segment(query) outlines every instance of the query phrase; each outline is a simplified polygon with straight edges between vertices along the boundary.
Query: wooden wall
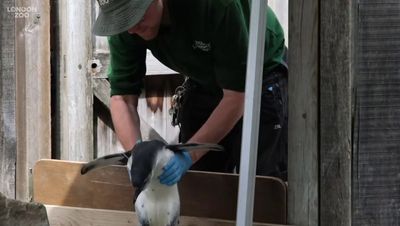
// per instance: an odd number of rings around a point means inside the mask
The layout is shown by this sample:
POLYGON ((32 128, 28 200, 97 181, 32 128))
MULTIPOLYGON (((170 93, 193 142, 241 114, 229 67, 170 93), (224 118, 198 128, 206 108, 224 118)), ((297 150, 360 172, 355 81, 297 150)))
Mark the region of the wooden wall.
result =
MULTIPOLYGON (((398 176, 398 85, 398 47, 400 3, 388 0, 371 1, 367 0, 349 1, 296 0, 289 2, 290 13, 289 90, 289 223, 297 225, 395 225, 399 223, 398 176)), ((51 135, 50 120, 50 0, 5 0, 0 3, 0 72, 0 191, 9 197, 30 200, 30 168, 39 158, 50 158, 51 135), (25 18, 17 18, 6 9, 12 6, 34 6, 37 10, 25 18)), ((53 22, 56 28, 52 34, 55 51, 54 73, 53 78, 57 86, 53 101, 55 108, 55 133, 53 157, 71 160, 88 160, 98 156, 122 150, 113 132, 108 109, 109 85, 105 75, 108 62, 108 52, 105 39, 92 37, 91 25, 96 15, 84 13, 95 9, 91 1, 76 1, 56 0, 53 22)), ((176 141, 177 129, 171 130, 168 112, 171 94, 182 78, 172 72, 150 66, 146 84, 148 91, 141 96, 140 107, 144 137, 152 138, 161 136, 170 141, 176 141)))
POLYGON ((353 98, 354 56, 353 46, 354 40, 354 20, 353 16, 355 7, 354 1, 340 0, 331 1, 313 0, 301 0, 290 2, 289 99, 289 223, 297 225, 351 225, 351 171, 352 137, 353 98))
POLYGON ((320 77, 319 84, 320 90, 319 125, 320 133, 319 137, 320 141, 320 173, 319 177, 320 201, 320 225, 340 225, 342 226, 351 225, 351 179, 352 129, 352 123, 354 100, 353 88, 354 70, 354 52, 353 48, 354 38, 354 30, 355 20, 352 18, 355 11, 355 1, 343 0, 337 0, 333 1, 320 1, 320 77))
POLYGON ((55 78, 57 81, 57 90, 56 99, 57 108, 56 117, 58 121, 57 128, 58 135, 55 147, 58 153, 57 154, 61 159, 85 161, 93 159, 93 95, 91 79, 87 65, 91 59, 92 50, 91 33, 91 1, 83 0, 70 1, 64 0, 58 0, 55 8, 58 18, 57 25, 58 39, 55 45, 57 45, 57 74, 55 78))
POLYGON ((15 0, 5 0, 0 3, 0 57, 0 136, 0 192, 10 198, 15 198, 15 187, 16 179, 15 175, 16 159, 16 147, 15 112, 16 103, 15 98, 15 60, 14 56, 15 48, 15 18, 14 14, 7 12, 7 7, 15 5, 15 0))
POLYGON ((17 164, 16 173, 17 177, 16 190, 16 199, 27 201, 32 198, 32 171, 34 164, 40 159, 47 158, 51 158, 51 120, 50 109, 51 105, 50 88, 50 0, 16 0, 16 7, 32 7, 32 10, 26 18, 16 18, 15 44, 16 44, 15 54, 16 64, 16 120, 17 142, 17 164))
POLYGON ((39 1, 18 0, 14 1, 2 1, 1 6, 1 52, 0 103, 1 107, 0 122, 0 181, 1 179, 0 192, 4 193, 9 197, 27 201, 31 199, 31 170, 35 162, 42 158, 50 158, 51 137, 50 114, 50 20, 49 21, 50 11, 49 1, 39 1), (26 13, 14 13, 18 10, 26 10, 26 13))
POLYGON ((319 130, 318 126, 319 116, 319 12, 319 0, 297 0, 295 1, 289 1, 289 10, 290 14, 289 19, 289 91, 289 149, 288 153, 289 157, 288 186, 288 211, 289 223, 296 225, 303 226, 307 225, 312 226, 319 224, 318 208, 319 206, 319 173, 319 130))
POLYGON ((353 159, 353 185, 352 189, 353 213, 353 225, 400 225, 400 117, 400 2, 389 0, 359 0, 358 5, 358 12, 356 16, 357 26, 357 38, 355 43, 357 55, 356 81, 355 132, 353 159))

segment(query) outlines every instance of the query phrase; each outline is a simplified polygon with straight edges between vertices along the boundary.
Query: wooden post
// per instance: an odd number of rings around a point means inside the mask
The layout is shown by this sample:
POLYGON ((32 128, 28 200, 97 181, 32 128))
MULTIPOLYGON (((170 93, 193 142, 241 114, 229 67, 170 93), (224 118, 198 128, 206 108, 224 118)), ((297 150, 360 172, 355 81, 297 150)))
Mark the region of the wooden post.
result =
POLYGON ((351 164, 352 142, 352 92, 353 64, 354 60, 352 48, 353 38, 352 30, 354 21, 352 17, 353 11, 353 1, 343 0, 337 1, 321 1, 320 26, 320 109, 320 195, 320 225, 332 225, 351 226, 351 164))
POLYGON ((15 61, 14 57, 15 45, 14 41, 15 37, 15 17, 13 13, 7 11, 7 7, 12 7, 16 4, 14 0, 3 0, 0 4, 0 57, 0 136, 0 192, 10 198, 15 198, 15 175, 16 153, 16 142, 15 119, 15 61))
POLYGON ((58 88, 59 106, 57 114, 59 117, 59 141, 60 155, 61 159, 76 160, 85 161, 93 158, 93 96, 91 78, 88 72, 87 64, 91 58, 92 48, 91 13, 91 1, 83 0, 68 1, 66 0, 60 0, 58 3, 59 27, 59 54, 58 58, 59 62, 58 88))
POLYGON ((319 225, 318 218, 318 113, 319 90, 318 87, 319 69, 319 0, 296 0, 294 1, 289 1, 289 10, 290 14, 289 21, 289 103, 289 167, 288 178, 289 182, 288 191, 288 210, 289 224, 294 224, 299 226, 308 225, 312 226, 319 225))
POLYGON ((290 37, 289 66, 290 70, 289 81, 289 203, 289 223, 297 225, 351 225, 351 175, 352 131, 352 108, 353 46, 353 1, 334 1, 304 0, 290 2, 290 37))
POLYGON ((16 8, 28 13, 16 14, 16 49, 15 53, 16 63, 16 113, 17 150, 16 185, 16 198, 25 201, 29 201, 31 196, 31 170, 36 162, 43 158, 51 158, 51 148, 50 81, 50 4, 48 0, 16 0, 16 8))

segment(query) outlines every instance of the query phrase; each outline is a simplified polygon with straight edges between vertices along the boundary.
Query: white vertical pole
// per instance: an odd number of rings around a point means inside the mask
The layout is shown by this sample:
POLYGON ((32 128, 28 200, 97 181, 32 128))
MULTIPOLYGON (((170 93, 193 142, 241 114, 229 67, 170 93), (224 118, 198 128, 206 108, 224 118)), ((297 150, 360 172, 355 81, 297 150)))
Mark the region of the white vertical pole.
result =
POLYGON ((261 89, 263 68, 264 56, 266 21, 267 0, 251 0, 251 7, 250 28, 249 39, 249 46, 248 51, 246 83, 245 104, 241 153, 240 174, 237 213, 237 226, 248 226, 252 225, 253 219, 254 192, 255 184, 256 165, 257 155, 260 108, 261 102, 261 89))

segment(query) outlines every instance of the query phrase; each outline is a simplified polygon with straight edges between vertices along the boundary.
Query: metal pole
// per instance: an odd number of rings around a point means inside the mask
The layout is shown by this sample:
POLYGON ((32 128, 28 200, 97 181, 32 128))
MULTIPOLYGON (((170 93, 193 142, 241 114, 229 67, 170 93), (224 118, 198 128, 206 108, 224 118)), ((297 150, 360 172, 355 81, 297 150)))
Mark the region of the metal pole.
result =
POLYGON ((248 226, 252 225, 253 219, 254 193, 257 155, 260 107, 261 103, 261 89, 263 68, 264 56, 266 21, 267 0, 251 0, 251 7, 250 28, 249 41, 246 78, 245 107, 244 114, 241 153, 239 188, 237 212, 237 226, 248 226))

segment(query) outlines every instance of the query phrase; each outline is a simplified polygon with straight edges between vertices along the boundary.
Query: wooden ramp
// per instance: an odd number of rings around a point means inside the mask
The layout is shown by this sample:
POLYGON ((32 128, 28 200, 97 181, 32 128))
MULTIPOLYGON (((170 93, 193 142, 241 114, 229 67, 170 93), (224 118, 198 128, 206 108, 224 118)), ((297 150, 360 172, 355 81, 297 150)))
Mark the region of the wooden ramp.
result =
MULTIPOLYGON (((80 170, 83 163, 54 160, 41 160, 35 165, 33 174, 34 201, 47 205, 50 221, 62 218, 72 214, 69 218, 76 220, 80 217, 84 220, 92 219, 97 214, 99 219, 109 216, 131 216, 127 218, 115 218, 124 219, 119 225, 125 225, 136 221, 133 212, 133 198, 134 190, 129 181, 126 168, 119 166, 108 167, 91 172, 84 176, 80 175, 80 170)), ((189 171, 179 184, 181 203, 181 213, 182 217, 181 225, 232 225, 236 217, 236 209, 238 182, 238 175, 189 171), (197 223, 200 217, 202 223, 197 223)), ((265 223, 257 225, 278 224, 286 224, 287 214, 287 189, 285 183, 278 179, 269 177, 257 177, 256 181, 254 222, 265 223)))

